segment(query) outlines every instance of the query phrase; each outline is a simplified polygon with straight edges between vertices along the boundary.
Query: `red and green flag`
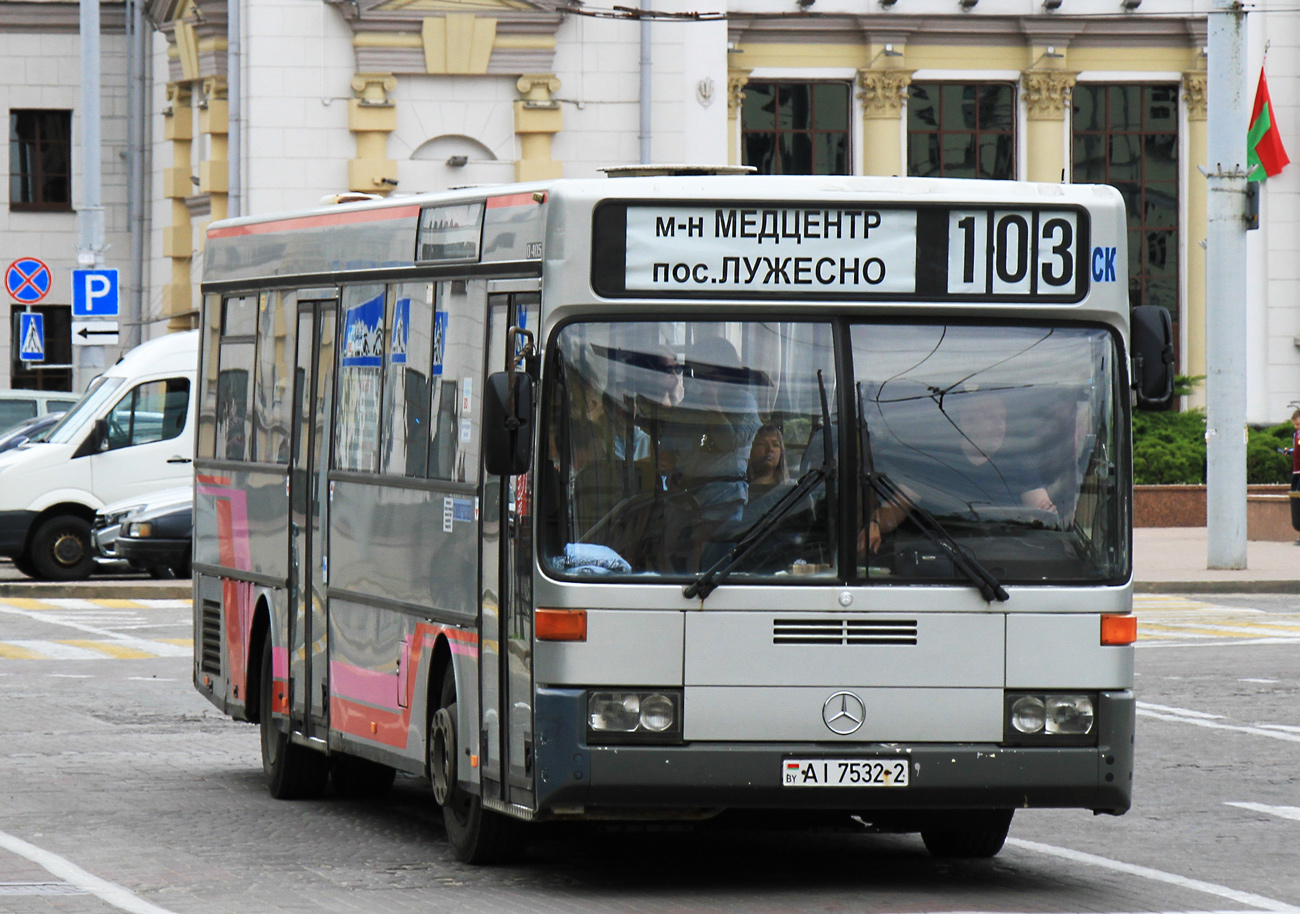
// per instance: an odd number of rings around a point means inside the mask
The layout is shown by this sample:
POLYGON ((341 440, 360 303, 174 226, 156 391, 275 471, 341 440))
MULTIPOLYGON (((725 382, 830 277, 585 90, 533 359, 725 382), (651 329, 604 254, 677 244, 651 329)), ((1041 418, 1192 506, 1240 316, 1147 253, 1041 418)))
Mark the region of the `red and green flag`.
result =
POLYGON ((1280 173, 1290 160, 1285 151, 1275 117, 1264 72, 1261 67, 1248 134, 1247 167, 1249 181, 1263 181, 1280 173))

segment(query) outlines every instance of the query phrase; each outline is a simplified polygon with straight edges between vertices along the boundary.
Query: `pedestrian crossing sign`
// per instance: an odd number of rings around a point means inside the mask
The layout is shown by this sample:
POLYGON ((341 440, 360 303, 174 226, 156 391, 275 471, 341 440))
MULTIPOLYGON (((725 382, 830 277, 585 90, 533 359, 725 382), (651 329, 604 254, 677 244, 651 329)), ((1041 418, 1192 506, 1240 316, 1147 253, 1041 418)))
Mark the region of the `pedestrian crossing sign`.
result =
POLYGON ((19 341, 19 361, 30 362, 45 361, 45 338, 42 314, 33 312, 20 312, 19 341))

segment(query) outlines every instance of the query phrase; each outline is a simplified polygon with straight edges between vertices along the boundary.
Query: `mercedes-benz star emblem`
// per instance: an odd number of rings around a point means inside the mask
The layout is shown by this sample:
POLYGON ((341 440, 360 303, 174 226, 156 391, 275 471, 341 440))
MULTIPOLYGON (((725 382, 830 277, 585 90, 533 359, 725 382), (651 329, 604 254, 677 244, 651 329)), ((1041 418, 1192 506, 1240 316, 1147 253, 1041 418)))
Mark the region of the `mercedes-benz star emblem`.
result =
POLYGON ((861 698, 852 692, 846 691, 839 691, 830 696, 823 705, 822 715, 825 725, 833 732, 839 735, 848 735, 857 731, 862 725, 865 719, 865 705, 861 698))

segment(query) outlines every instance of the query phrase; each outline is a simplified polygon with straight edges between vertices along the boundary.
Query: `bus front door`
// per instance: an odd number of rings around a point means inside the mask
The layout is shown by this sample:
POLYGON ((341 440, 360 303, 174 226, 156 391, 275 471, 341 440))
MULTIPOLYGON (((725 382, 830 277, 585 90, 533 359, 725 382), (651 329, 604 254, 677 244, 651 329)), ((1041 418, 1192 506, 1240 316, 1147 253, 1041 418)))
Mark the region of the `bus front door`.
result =
POLYGON ((330 445, 328 432, 333 400, 336 309, 333 302, 304 302, 299 305, 295 389, 295 432, 290 479, 291 531, 289 646, 290 713, 293 729, 309 737, 326 739, 328 724, 328 605, 325 594, 328 578, 327 532, 329 503, 328 476, 330 445))
MULTIPOLYGON (((533 683, 531 476, 500 477, 484 473, 482 524, 482 615, 481 702, 483 726, 483 796, 486 806, 501 804, 528 809, 535 809, 534 786, 532 701, 533 683)), ((489 374, 506 368, 507 328, 512 325, 529 329, 537 325, 539 296, 535 292, 490 295, 486 369, 489 374)), ((503 286, 529 288, 527 281, 493 281, 489 290, 499 293, 503 286)))

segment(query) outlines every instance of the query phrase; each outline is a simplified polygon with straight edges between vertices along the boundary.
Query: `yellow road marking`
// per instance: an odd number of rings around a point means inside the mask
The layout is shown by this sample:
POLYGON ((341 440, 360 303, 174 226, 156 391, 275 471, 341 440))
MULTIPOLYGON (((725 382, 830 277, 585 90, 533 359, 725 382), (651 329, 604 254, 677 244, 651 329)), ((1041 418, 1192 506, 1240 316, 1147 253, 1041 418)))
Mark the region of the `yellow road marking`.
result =
POLYGON ((148 606, 134 600, 113 598, 100 598, 92 602, 107 608, 124 609, 144 609, 148 606))
POLYGON ((81 640, 62 640, 57 643, 81 648, 105 654, 118 659, 143 659, 156 657, 157 655, 131 647, 107 641, 81 640))
POLYGON ((0 643, 0 658, 9 659, 43 659, 42 655, 28 649, 2 643, 0 643))
POLYGON ((179 646, 189 647, 193 647, 193 638, 162 638, 158 639, 151 639, 179 646))
POLYGON ((7 598, 0 598, 1 603, 17 608, 28 610, 43 611, 62 608, 55 605, 50 604, 42 600, 23 598, 7 598))

